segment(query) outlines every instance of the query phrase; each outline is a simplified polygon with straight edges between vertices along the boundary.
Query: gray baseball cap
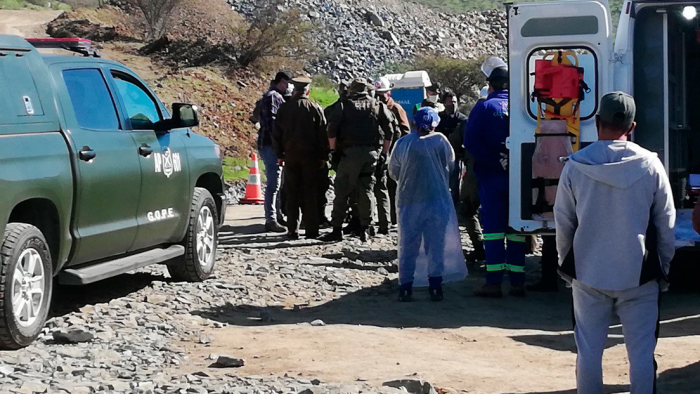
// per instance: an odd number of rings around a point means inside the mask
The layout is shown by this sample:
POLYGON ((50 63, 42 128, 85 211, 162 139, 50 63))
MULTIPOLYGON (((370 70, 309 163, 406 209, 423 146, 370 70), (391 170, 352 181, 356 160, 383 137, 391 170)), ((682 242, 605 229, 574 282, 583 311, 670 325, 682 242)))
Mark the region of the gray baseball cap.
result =
POLYGON ((602 97, 598 114, 601 120, 605 123, 623 128, 629 128, 634 124, 636 113, 636 105, 633 97, 621 91, 618 91, 609 93, 602 97))

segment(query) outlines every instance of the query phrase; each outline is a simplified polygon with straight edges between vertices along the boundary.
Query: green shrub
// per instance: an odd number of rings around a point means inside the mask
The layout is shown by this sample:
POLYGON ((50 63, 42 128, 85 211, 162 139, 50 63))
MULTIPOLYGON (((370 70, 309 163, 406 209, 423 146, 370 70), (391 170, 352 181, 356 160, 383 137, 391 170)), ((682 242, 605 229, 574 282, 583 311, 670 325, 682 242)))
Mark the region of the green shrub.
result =
MULTIPOLYGON (((251 162, 251 158, 243 158, 225 157, 223 161, 223 176, 226 181, 236 181, 247 180, 250 171, 248 168, 251 162)), ((260 158, 259 160, 259 168, 262 180, 265 180, 264 163, 260 158)))
POLYGON ((320 105, 324 108, 332 104, 338 100, 338 95, 334 88, 317 87, 312 85, 310 99, 320 105))
POLYGON ((313 79, 313 84, 312 86, 316 88, 320 88, 328 90, 332 90, 336 88, 337 85, 332 81, 331 81, 329 77, 325 75, 318 75, 320 76, 315 76, 313 79))
POLYGON ((0 0, 0 9, 19 9, 23 8, 23 2, 18 0, 0 0))

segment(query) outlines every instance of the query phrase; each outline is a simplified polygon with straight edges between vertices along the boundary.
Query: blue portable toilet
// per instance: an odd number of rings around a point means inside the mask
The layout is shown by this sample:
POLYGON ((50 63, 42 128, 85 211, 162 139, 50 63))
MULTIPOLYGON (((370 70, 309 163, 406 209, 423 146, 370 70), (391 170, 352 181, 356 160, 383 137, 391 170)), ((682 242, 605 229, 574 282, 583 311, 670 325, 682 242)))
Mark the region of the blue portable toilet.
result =
POLYGON ((412 71, 402 74, 390 74, 385 76, 392 85, 391 97, 402 106, 407 113, 410 119, 416 105, 420 105, 426 97, 426 93, 425 88, 432 85, 428 74, 426 71, 412 71))

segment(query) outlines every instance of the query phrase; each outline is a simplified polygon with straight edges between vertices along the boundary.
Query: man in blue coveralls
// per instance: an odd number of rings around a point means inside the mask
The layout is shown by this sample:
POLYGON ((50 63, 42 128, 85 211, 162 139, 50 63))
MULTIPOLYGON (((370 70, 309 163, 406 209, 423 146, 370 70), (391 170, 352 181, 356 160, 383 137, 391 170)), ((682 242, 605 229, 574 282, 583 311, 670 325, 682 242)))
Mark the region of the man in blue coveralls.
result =
POLYGON ((508 151, 504 143, 509 134, 508 67, 504 62, 496 57, 485 60, 482 69, 489 83, 489 94, 487 99, 474 107, 464 132, 464 147, 474 158, 474 172, 478 181, 478 191, 481 203, 483 232, 487 267, 486 284, 475 292, 475 296, 498 298, 503 296, 501 287, 504 271, 508 270, 512 286, 510 292, 510 296, 525 297, 524 280, 525 237, 511 233, 508 228, 509 194, 508 165, 508 151))

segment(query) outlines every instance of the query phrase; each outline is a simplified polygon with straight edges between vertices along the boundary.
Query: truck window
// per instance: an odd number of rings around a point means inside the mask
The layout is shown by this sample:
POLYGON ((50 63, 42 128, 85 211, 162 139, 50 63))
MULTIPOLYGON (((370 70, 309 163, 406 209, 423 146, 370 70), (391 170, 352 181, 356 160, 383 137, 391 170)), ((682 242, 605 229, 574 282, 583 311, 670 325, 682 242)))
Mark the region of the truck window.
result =
POLYGON ((102 74, 99 69, 76 69, 63 71, 63 76, 79 126, 86 129, 99 130, 118 130, 120 127, 114 103, 102 74))
MULTIPOLYGON (((597 113, 598 87, 598 74, 597 63, 595 55, 591 50, 584 47, 578 47, 576 48, 543 48, 533 51, 528 58, 528 97, 532 98, 535 82, 535 65, 537 60, 554 58, 552 54, 560 52, 564 53, 568 53, 566 64, 570 63, 574 65, 578 61, 578 67, 582 68, 584 72, 584 82, 588 89, 583 91, 583 99, 580 103, 580 116, 583 121, 591 118, 597 113)), ((531 99, 528 111, 531 117, 536 118, 537 112, 537 102, 531 99)))
POLYGON ((161 120, 160 112, 156 103, 149 93, 145 90, 136 82, 131 80, 126 76, 115 72, 113 75, 121 98, 126 108, 127 114, 131 122, 132 130, 152 130, 155 123, 161 120))

